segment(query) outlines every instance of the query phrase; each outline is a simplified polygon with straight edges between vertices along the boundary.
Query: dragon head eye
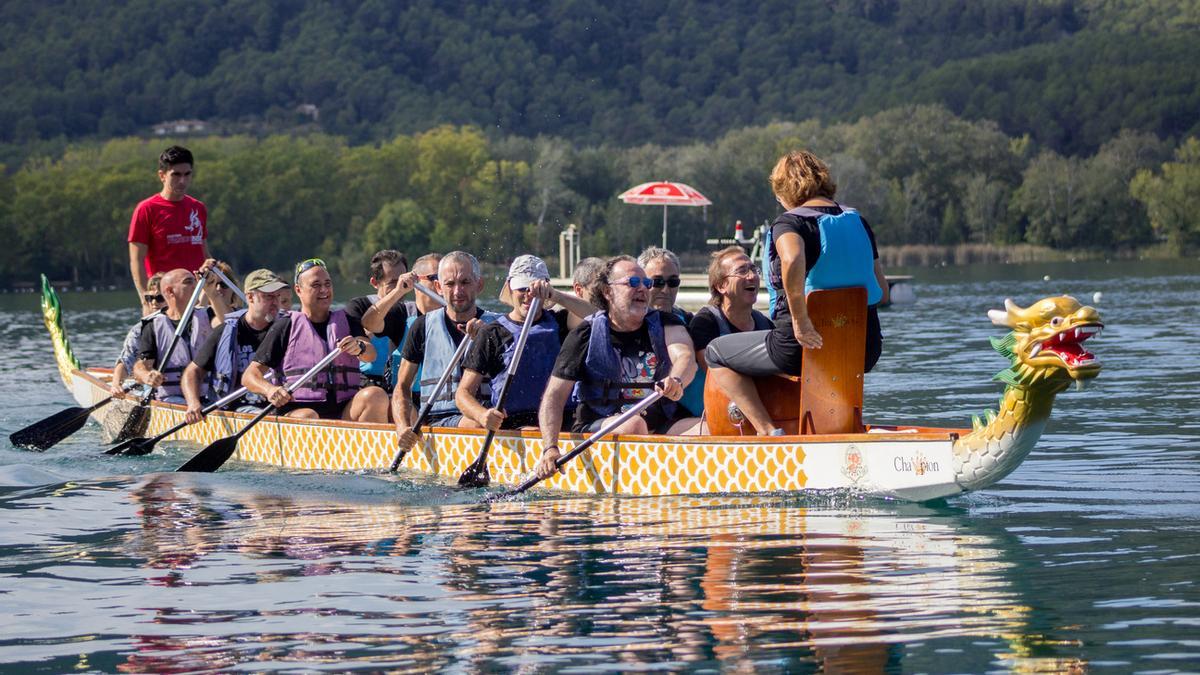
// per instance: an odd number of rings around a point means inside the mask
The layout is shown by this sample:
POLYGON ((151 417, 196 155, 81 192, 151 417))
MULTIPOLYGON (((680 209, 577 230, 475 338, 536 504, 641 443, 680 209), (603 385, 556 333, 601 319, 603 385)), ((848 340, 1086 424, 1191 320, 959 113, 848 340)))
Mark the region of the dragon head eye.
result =
POLYGON ((1064 318, 1060 316, 1056 316, 1051 319, 1050 324, 1051 326, 1056 328, 1062 325, 1064 321, 1064 318))

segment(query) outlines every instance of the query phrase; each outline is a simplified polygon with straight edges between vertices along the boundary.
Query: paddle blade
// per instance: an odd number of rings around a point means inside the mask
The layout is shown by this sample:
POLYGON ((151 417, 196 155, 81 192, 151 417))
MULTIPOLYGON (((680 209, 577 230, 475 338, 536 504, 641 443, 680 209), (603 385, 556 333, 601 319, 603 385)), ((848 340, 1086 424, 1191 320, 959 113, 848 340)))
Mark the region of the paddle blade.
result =
POLYGON ((459 486, 465 488, 481 488, 490 485, 490 475, 485 457, 482 462, 478 460, 467 468, 460 476, 458 483, 459 486))
POLYGON ((38 451, 43 451, 53 446, 82 428, 86 423, 91 410, 79 407, 70 407, 11 434, 9 438, 13 446, 38 451))
POLYGON ((240 434, 219 439, 211 444, 175 471, 180 472, 213 472, 222 466, 232 455, 236 450, 240 434))
POLYGON ((112 455, 141 456, 150 453, 154 448, 158 439, 154 438, 135 437, 122 442, 110 449, 104 454, 112 455))

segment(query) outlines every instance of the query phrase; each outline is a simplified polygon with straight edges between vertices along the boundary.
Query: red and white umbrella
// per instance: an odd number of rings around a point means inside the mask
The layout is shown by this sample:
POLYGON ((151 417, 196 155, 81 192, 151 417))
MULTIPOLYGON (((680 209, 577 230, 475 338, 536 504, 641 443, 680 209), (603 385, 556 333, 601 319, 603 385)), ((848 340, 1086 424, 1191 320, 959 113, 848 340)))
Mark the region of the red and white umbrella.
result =
POLYGON ((713 204, 710 200, 693 187, 683 183, 662 181, 639 184, 619 195, 619 199, 626 203, 638 205, 663 205, 663 248, 667 248, 667 231, 668 215, 667 208, 671 206, 705 206, 713 204))

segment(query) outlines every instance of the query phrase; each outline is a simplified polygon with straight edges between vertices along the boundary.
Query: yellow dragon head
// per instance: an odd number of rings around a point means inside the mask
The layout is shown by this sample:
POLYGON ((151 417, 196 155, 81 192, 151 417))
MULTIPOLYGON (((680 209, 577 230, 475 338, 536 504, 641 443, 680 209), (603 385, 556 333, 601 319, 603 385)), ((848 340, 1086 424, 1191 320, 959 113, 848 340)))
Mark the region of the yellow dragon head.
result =
POLYGON ((1097 376, 1101 369, 1100 361, 1082 345, 1085 341, 1100 333, 1103 327, 1098 311, 1092 307, 1083 305, 1071 296, 1059 296, 1042 299, 1024 309, 1009 299, 1005 299, 1005 310, 990 310, 988 316, 994 324, 1012 329, 1004 338, 992 338, 993 348, 1011 359, 1011 367, 995 375, 997 379, 1016 386, 1042 382, 1060 385, 1056 389, 1064 389, 1073 381, 1081 383, 1097 376))

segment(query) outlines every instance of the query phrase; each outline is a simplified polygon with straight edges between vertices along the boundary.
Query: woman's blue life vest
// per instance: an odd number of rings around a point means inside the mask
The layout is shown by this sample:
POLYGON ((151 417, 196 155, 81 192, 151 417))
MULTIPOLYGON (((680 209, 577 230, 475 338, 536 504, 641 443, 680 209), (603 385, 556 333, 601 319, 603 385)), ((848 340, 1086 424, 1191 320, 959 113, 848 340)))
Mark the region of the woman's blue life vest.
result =
MULTIPOLYGON (((154 364, 163 376, 163 384, 156 389, 156 396, 160 401, 171 397, 182 397, 181 381, 182 373, 211 334, 212 329, 207 310, 203 308, 197 308, 189 325, 165 363, 154 364)), ((158 354, 155 361, 160 360, 173 339, 176 326, 165 314, 160 314, 149 323, 154 331, 158 354)), ((207 382, 201 382, 200 389, 201 399, 207 395, 207 382)))
MULTIPOLYGON (((337 349, 337 343, 343 338, 351 334, 347 317, 344 309, 331 310, 324 341, 304 312, 294 311, 290 313, 291 323, 289 337, 282 367, 286 385, 290 385, 332 351, 337 349)), ((326 402, 328 392, 333 392, 337 402, 342 404, 352 398, 361 387, 361 377, 358 367, 358 359, 341 352, 326 369, 292 392, 292 399, 298 402, 326 402)))
MULTIPOLYGON (((685 389, 679 403, 695 416, 701 416, 704 411, 704 386, 706 378, 706 370, 698 367, 694 378, 685 389)), ((719 336, 727 335, 734 332, 734 328, 728 320, 721 309, 712 305, 705 305, 695 314, 708 313, 714 315, 719 331, 719 336)), ((770 330, 774 328, 774 324, 767 316, 756 310, 752 309, 753 331, 770 330)))
MULTIPOLYGON (((873 250, 863 222, 857 211, 849 207, 839 205, 842 210, 841 214, 834 215, 809 207, 802 206, 789 210, 788 214, 817 220, 820 234, 821 252, 815 264, 807 273, 805 281, 805 293, 815 290, 843 288, 861 286, 867 289, 869 305, 876 305, 882 298, 882 290, 875 275, 873 250)), ((768 253, 767 266, 770 276, 770 287, 778 293, 772 300, 770 316, 775 318, 779 301, 783 296, 777 292, 783 288, 782 267, 777 274, 772 263, 778 255, 774 241, 768 238, 766 249, 768 253)))
MULTIPOLYGON (((418 313, 415 302, 405 301, 404 305, 406 310, 407 318, 405 334, 401 343, 393 348, 387 336, 369 334, 369 338, 376 351, 376 358, 370 362, 359 362, 359 369, 362 374, 381 379, 387 383, 389 390, 395 386, 399 363, 403 344, 407 337, 407 328, 411 326, 418 313)), ((373 305, 379 301, 379 297, 376 293, 367 296, 373 305)))
MULTIPOLYGON (((572 398, 589 407, 599 415, 606 417, 627 409, 646 396, 653 390, 655 383, 667 376, 671 368, 661 316, 657 310, 650 310, 645 318, 653 351, 639 359, 623 357, 612 343, 608 314, 601 309, 585 319, 591 327, 585 364, 586 379, 577 382, 573 390, 572 398)), ((669 416, 674 414, 676 403, 665 398, 660 400, 664 413, 669 416)))
MULTIPOLYGON (((444 308, 440 308, 424 315, 425 341, 421 380, 421 402, 423 406, 430 401, 437 384, 452 358, 457 348, 446 326, 444 308)), ((461 361, 454 370, 445 387, 433 402, 431 408, 431 415, 437 417, 460 412, 457 407, 454 398, 463 371, 461 361)), ((485 377, 476 396, 481 403, 490 400, 491 394, 490 381, 485 377)), ((497 313, 485 311, 479 318, 485 323, 492 323, 501 316, 497 313)))
MULTIPOLYGON (((238 321, 244 316, 246 310, 237 310, 226 315, 214 357, 214 369, 210 376, 212 391, 215 397, 222 397, 240 387, 241 376, 246 371, 256 352, 257 348, 237 343, 238 321)), ((246 403, 256 405, 263 404, 267 400, 260 395, 248 392, 244 397, 246 403)), ((270 382, 277 383, 274 371, 268 371, 267 378, 270 382)))
MULTIPOLYGON (((537 412, 561 346, 558 321, 553 314, 543 311, 541 317, 531 325, 525 346, 513 380, 509 385, 504 411, 508 415, 537 412)), ((511 363, 522 327, 521 323, 514 322, 508 315, 503 315, 496 321, 512 335, 513 339, 506 347, 503 356, 505 370, 491 379, 491 407, 498 407, 500 393, 508 377, 508 368, 511 363)))

